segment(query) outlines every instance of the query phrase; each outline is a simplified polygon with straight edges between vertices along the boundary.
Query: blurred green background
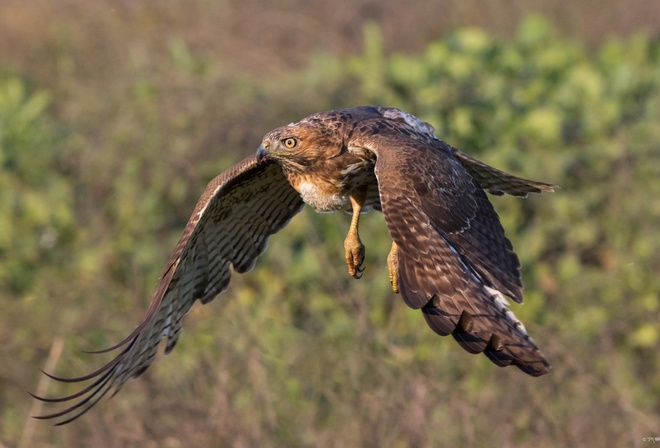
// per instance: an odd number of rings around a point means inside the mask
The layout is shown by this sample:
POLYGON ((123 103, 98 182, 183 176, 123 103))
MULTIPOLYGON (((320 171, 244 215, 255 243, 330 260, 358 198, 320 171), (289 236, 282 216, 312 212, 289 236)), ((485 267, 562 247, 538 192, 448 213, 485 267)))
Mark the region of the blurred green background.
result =
POLYGON ((604 2, 576 1, 302 1, 163 1, 3 0, 0 4, 0 305, 0 447, 372 446, 377 447, 471 446, 599 447, 651 446, 644 438, 660 436, 660 52, 660 4, 655 1, 604 2), (550 375, 534 379, 513 368, 499 369, 482 356, 468 355, 450 338, 439 338, 390 290, 384 265, 390 242, 380 214, 366 215, 361 228, 367 255, 365 276, 357 282, 345 273, 342 243, 349 221, 348 214, 318 215, 308 209, 276 236, 252 273, 234 277, 229 290, 210 305, 193 307, 176 350, 74 424, 56 428, 28 416, 56 409, 33 402, 25 390, 62 394, 74 390, 45 380, 40 368, 68 377, 88 372, 108 358, 80 353, 119 342, 140 320, 167 259, 206 181, 255 149, 266 131, 317 111, 365 104, 400 107, 434 124, 440 137, 504 171, 562 186, 556 193, 526 199, 492 198, 524 267, 525 305, 512 307, 555 367, 550 375))

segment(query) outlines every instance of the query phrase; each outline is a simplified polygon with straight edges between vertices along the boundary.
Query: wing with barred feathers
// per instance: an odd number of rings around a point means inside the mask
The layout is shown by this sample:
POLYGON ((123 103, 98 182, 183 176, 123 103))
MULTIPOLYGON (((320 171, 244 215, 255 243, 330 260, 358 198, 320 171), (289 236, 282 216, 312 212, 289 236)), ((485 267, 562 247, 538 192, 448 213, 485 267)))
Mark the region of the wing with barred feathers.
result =
POLYGON ((290 186, 278 164, 250 156, 218 176, 209 183, 197 204, 169 261, 144 319, 126 339, 112 347, 95 353, 122 350, 109 363, 92 373, 78 378, 62 378, 47 374, 53 379, 67 383, 91 381, 89 385, 73 395, 60 398, 34 397, 47 402, 73 402, 74 404, 59 412, 36 417, 40 419, 62 419, 58 426, 74 420, 94 406, 110 390, 119 391, 127 379, 139 376, 151 364, 157 352, 160 341, 166 339, 165 354, 172 350, 179 336, 183 317, 197 300, 207 304, 227 288, 230 280, 230 263, 236 272, 242 273, 250 270, 266 248, 269 237, 284 227, 303 207, 300 195, 290 186))

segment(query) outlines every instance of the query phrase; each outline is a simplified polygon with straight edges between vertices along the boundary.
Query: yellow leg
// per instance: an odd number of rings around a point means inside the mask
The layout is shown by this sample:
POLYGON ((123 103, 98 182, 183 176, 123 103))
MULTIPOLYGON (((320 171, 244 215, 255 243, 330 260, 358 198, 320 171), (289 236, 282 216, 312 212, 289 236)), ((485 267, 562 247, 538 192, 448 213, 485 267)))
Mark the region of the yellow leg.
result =
POLYGON ((387 262, 388 274, 391 285, 394 292, 397 293, 399 292, 398 281, 398 247, 395 242, 392 242, 392 246, 387 258, 387 262))
POLYGON ((350 197, 352 208, 352 217, 351 222, 347 236, 344 242, 345 256, 349 274, 353 277, 357 279, 361 278, 364 270, 362 266, 365 255, 365 247, 360 240, 358 232, 358 227, 360 212, 366 199, 366 188, 353 193, 350 197))

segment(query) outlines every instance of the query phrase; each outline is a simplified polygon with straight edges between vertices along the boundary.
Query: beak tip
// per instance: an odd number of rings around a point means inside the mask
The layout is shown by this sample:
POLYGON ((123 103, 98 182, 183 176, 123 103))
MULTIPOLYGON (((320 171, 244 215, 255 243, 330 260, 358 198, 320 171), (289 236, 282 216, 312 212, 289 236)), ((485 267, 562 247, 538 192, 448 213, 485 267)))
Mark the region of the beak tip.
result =
POLYGON ((263 144, 257 148, 256 156, 257 160, 257 161, 261 162, 266 159, 269 155, 270 154, 263 144))

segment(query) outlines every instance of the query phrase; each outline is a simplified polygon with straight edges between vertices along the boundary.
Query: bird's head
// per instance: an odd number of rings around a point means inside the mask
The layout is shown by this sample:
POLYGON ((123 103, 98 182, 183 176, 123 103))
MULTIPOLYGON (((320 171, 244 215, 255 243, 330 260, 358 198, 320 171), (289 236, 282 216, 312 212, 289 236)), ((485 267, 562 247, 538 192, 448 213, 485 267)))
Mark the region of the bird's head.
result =
POLYGON ((258 160, 271 159, 277 161, 284 168, 298 171, 327 159, 340 152, 343 146, 343 142, 341 129, 336 126, 329 126, 327 120, 323 120, 314 116, 310 116, 296 123, 292 123, 274 130, 265 135, 257 151, 258 160))
POLYGON ((343 109, 313 114, 299 121, 276 129, 266 134, 257 152, 258 159, 263 160, 267 158, 275 160, 285 168, 299 171, 303 168, 341 156, 347 149, 347 144, 353 129, 367 119, 382 117, 383 113, 381 108, 370 106, 364 106, 359 108, 349 109, 343 109))

